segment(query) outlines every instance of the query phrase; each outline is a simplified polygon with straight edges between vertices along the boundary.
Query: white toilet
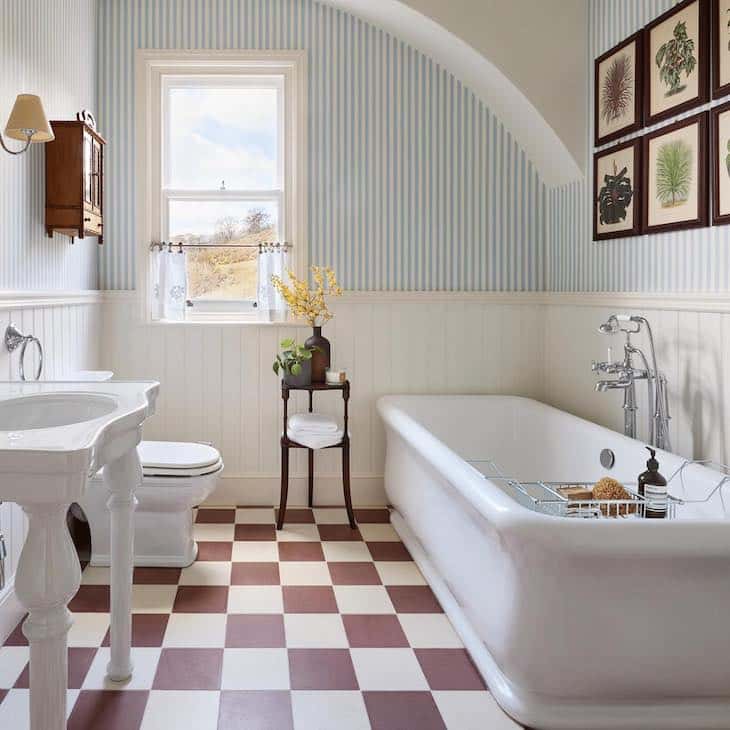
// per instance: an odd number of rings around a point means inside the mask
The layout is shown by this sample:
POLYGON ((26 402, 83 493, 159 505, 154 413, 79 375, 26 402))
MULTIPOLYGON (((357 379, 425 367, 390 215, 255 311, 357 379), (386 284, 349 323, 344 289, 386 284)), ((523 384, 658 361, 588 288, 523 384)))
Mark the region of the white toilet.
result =
MULTIPOLYGON (((143 441, 137 446, 143 470, 143 481, 136 493, 138 503, 135 513, 135 566, 184 567, 194 562, 197 555, 197 546, 193 538, 193 507, 203 502, 213 492, 223 468, 222 455, 214 448, 206 444, 156 441, 143 441)), ((107 567, 110 563, 110 517, 107 505, 110 492, 103 481, 103 470, 90 479, 89 487, 80 503, 89 525, 91 537, 91 565, 107 567)))

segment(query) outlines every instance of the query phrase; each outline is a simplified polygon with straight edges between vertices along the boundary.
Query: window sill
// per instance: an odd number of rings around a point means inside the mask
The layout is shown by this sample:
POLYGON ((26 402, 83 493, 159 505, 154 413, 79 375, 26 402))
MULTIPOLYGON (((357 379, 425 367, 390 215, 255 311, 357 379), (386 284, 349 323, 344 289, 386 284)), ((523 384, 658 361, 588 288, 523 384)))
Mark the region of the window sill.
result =
POLYGON ((212 313, 208 315, 199 315, 182 320, 148 320, 146 324, 153 327, 190 326, 222 326, 227 325, 269 327, 287 327, 311 329, 309 323, 287 318, 272 320, 262 316, 239 314, 212 313))

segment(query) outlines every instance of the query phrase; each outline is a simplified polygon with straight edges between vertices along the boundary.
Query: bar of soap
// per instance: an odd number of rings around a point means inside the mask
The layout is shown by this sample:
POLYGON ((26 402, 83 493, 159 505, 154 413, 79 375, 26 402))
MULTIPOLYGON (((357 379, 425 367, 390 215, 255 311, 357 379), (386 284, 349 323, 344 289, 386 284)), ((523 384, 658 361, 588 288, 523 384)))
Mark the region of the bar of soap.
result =
POLYGON ((567 499, 571 501, 584 501, 593 499, 593 494, 592 490, 583 486, 579 486, 564 486, 559 488, 559 493, 567 499))

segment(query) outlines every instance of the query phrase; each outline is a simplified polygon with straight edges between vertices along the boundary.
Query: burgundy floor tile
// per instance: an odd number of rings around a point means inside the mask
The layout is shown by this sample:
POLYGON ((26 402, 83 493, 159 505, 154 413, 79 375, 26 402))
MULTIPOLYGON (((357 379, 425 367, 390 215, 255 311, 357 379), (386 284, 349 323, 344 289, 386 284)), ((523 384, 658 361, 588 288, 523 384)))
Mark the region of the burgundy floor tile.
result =
POLYGON ((162 650, 153 684, 153 689, 162 690, 220 690, 221 681, 223 654, 223 649, 203 649, 171 648, 162 650))
MULTIPOLYGON (((68 689, 80 689, 82 686, 97 650, 96 648, 78 648, 74 647, 68 649, 68 689)), ((15 683, 15 689, 29 689, 29 665, 27 665, 15 683)))
POLYGON ((181 572, 181 568, 153 567, 135 567, 133 575, 133 583, 138 584, 175 585, 179 582, 181 572))
POLYGON ((278 547, 280 561, 324 561, 324 554, 320 542, 279 542, 278 547))
POLYGON ((102 690, 98 691, 82 690, 75 704, 67 725, 67 730, 140 730, 143 716, 148 697, 148 691, 112 691, 102 690))
POLYGON ((6 690, 0 689, 0 703, 1 705, 3 701, 9 690, 6 690))
POLYGON ((73 612, 110 612, 110 587, 105 585, 82 585, 76 594, 71 600, 68 606, 69 610, 73 612))
POLYGON ((231 585, 276 585, 280 584, 279 564, 275 562, 250 562, 246 563, 232 563, 231 585))
POLYGON ((215 541, 203 542, 197 542, 198 550, 197 561, 230 561, 232 556, 232 542, 219 542, 215 541))
POLYGON ((283 586, 283 604, 285 613, 337 613, 338 610, 333 589, 329 586, 283 586))
POLYGON ((451 690, 455 691, 468 690, 486 690, 486 686, 466 651, 462 649, 422 649, 414 651, 429 684, 430 690, 451 690))
POLYGON ((374 561, 409 561, 413 559, 404 545, 400 542, 368 542, 366 543, 374 561))
POLYGON ((292 709, 289 691, 225 691, 221 693, 218 730, 291 730, 293 726, 292 709))
MULTIPOLYGON (((161 647, 169 618, 169 614, 132 614, 132 646, 137 647, 161 647)), ((106 647, 110 646, 110 631, 109 629, 103 641, 102 646, 106 647)))
MULTIPOLYGON (((286 508, 285 519, 286 523, 297 524, 314 524, 315 522, 314 515, 311 509, 305 508, 286 508)), ((277 521, 279 514, 279 510, 278 507, 275 511, 277 521)))
POLYGON ((284 648, 286 645, 283 616, 275 614, 232 614, 227 616, 226 639, 225 647, 230 648, 284 648))
POLYGON ((321 524, 317 526, 321 541, 362 541, 362 537, 358 529, 353 529, 347 524, 321 524))
POLYGON ((233 524, 235 521, 235 509, 215 509, 203 508, 198 510, 196 519, 196 523, 203 524, 203 523, 214 524, 233 524))
POLYGON ((446 730, 446 726, 441 716, 430 692, 379 691, 362 693, 373 730, 446 730))
POLYGON ((328 566, 333 585, 378 585, 382 583, 373 563, 369 562, 329 562, 328 566))
POLYGON ((369 508, 354 509, 356 520, 359 523, 367 524, 372 523, 390 523, 390 511, 386 508, 379 508, 375 509, 369 508))
POLYGON ((226 613, 228 598, 228 586, 180 586, 177 590, 172 612, 191 613, 226 613))
POLYGON ((234 538, 237 541, 276 541, 276 530, 274 525, 262 524, 236 524, 234 538))
POLYGON ((26 617, 24 617, 13 630, 7 638, 4 645, 7 646, 27 646, 28 642, 22 632, 22 625, 26 617))
POLYGON ((397 613, 443 613, 443 610, 429 586, 399 586, 387 586, 386 588, 397 613))
POLYGON ((345 649, 289 649, 289 658, 291 686, 293 690, 358 690, 358 685, 349 651, 345 649))
POLYGON ((343 621, 350 647, 355 648, 381 648, 408 647, 409 644, 397 616, 393 615, 371 615, 350 614, 341 616, 343 621))

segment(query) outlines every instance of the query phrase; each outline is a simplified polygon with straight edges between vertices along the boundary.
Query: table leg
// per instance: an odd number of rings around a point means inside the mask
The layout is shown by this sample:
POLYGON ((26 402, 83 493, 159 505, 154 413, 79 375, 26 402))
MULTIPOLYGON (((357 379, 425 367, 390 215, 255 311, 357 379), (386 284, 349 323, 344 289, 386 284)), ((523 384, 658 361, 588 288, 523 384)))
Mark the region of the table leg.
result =
POLYGON ((314 449, 308 449, 308 504, 309 508, 313 508, 314 482, 314 449))
POLYGON ((136 448, 132 448, 119 458, 104 467, 104 480, 111 492, 108 504, 111 522, 111 619, 110 634, 111 658, 107 668, 107 676, 114 681, 124 681, 131 677, 133 669, 131 658, 132 583, 134 556, 133 548, 134 534, 134 512, 137 502, 134 492, 142 484, 142 470, 136 448))
POLYGON ((38 505, 21 505, 29 518, 28 534, 22 550, 15 580, 16 595, 29 614, 23 625, 23 631, 30 644, 30 730, 63 730, 66 726, 66 701, 68 666, 67 661, 67 633, 73 621, 66 605, 78 590, 81 578, 79 561, 66 524, 67 504, 42 504, 38 505))
POLYGON ((277 530, 282 530, 284 523, 288 496, 289 466, 289 449, 282 443, 281 450, 281 489, 279 513, 277 524, 277 530))
POLYGON ((350 476, 350 457, 349 440, 346 440, 342 448, 343 487, 345 503, 350 526, 354 530, 357 526, 355 520, 351 499, 350 476))

